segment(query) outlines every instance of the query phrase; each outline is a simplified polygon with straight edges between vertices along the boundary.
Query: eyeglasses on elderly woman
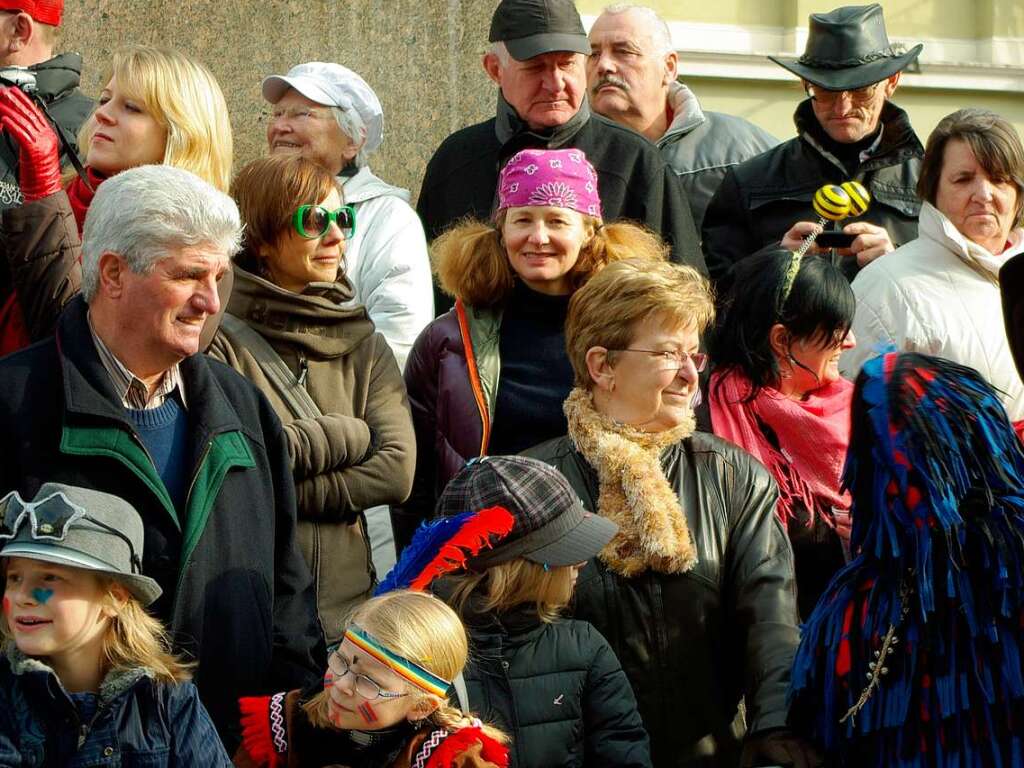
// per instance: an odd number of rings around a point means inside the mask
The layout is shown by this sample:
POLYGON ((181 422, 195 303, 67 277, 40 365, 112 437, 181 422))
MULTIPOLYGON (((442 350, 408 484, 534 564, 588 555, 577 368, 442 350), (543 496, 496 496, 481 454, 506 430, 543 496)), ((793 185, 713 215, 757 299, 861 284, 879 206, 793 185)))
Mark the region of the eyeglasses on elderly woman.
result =
POLYGON ((353 237, 356 230, 356 212, 354 206, 346 205, 332 211, 320 205, 301 205, 295 212, 293 219, 293 225, 296 231, 304 239, 315 239, 324 236, 328 231, 332 223, 336 223, 346 239, 353 237))
POLYGON ((699 374, 707 366, 708 354, 701 352, 681 354, 675 351, 667 350, 653 350, 633 348, 608 349, 609 352, 630 352, 643 353, 653 356, 655 363, 660 371, 676 371, 683 367, 688 359, 699 374))

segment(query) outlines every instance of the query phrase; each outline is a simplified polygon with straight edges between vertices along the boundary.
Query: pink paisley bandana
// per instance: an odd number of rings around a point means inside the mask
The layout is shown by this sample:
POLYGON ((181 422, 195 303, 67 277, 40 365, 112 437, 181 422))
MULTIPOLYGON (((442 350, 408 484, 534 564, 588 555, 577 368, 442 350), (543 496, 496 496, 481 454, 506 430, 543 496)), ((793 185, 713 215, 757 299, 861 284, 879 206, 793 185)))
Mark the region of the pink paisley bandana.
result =
POLYGON ((500 173, 498 189, 499 199, 498 211, 513 207, 538 206, 551 206, 571 209, 585 215, 601 218, 601 206, 598 191, 598 176, 582 151, 574 149, 550 150, 531 150, 518 151, 506 164, 500 173))

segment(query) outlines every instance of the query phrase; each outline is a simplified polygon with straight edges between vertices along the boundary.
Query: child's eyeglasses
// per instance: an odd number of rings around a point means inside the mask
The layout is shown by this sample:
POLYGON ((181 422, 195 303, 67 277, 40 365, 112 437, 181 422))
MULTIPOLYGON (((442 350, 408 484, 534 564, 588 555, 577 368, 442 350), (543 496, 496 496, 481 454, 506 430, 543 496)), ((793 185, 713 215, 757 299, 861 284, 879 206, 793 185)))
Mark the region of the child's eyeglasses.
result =
POLYGON ((332 211, 318 205, 302 205, 296 211, 293 217, 293 224, 296 231, 300 236, 306 239, 316 239, 326 234, 331 224, 336 222, 345 237, 350 238, 355 234, 356 216, 355 208, 349 204, 332 211))
POLYGON ((38 540, 61 542, 65 540, 72 525, 81 521, 85 521, 121 539, 129 548, 132 574, 142 574, 142 563, 135 551, 131 541, 124 533, 90 515, 85 509, 71 501, 66 495, 59 491, 36 501, 25 502, 15 490, 0 498, 0 542, 14 538, 26 520, 30 522, 32 538, 38 540))
POLYGON ((375 681, 363 674, 353 672, 348 661, 338 653, 338 647, 334 646, 331 650, 328 657, 328 667, 336 682, 351 672, 354 676, 355 684, 355 691, 363 698, 368 700, 401 698, 410 695, 405 693, 390 692, 382 689, 375 681))

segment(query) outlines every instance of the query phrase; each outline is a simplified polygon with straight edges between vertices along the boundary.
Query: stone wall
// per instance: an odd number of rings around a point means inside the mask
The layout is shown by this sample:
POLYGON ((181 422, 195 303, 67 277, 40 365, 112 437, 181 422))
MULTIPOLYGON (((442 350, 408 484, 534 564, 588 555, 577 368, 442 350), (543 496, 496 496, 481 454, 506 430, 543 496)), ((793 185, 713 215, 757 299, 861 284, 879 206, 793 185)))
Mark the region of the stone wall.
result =
POLYGON ((267 106, 260 94, 260 80, 268 74, 283 74, 294 64, 311 60, 336 61, 360 73, 376 91, 385 110, 385 140, 370 164, 384 179, 418 192, 425 164, 442 139, 453 130, 493 114, 495 90, 479 65, 496 0, 164 0, 67 0, 61 50, 77 50, 84 55, 83 91, 93 96, 99 93, 112 50, 135 42, 177 47, 206 64, 217 76, 228 103, 234 135, 236 168, 264 153, 267 106))

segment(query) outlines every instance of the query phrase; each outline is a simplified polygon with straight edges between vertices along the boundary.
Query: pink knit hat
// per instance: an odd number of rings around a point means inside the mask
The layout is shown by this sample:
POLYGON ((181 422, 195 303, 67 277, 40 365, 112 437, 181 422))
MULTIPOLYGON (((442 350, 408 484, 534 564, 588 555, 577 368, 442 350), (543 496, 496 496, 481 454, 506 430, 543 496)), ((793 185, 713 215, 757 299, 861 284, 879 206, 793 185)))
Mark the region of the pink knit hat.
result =
POLYGON ((529 149, 518 152, 506 164, 500 174, 498 188, 498 211, 513 207, 538 206, 551 206, 571 209, 585 215, 601 218, 601 206, 598 190, 598 175, 582 151, 576 149, 546 150, 529 149))

